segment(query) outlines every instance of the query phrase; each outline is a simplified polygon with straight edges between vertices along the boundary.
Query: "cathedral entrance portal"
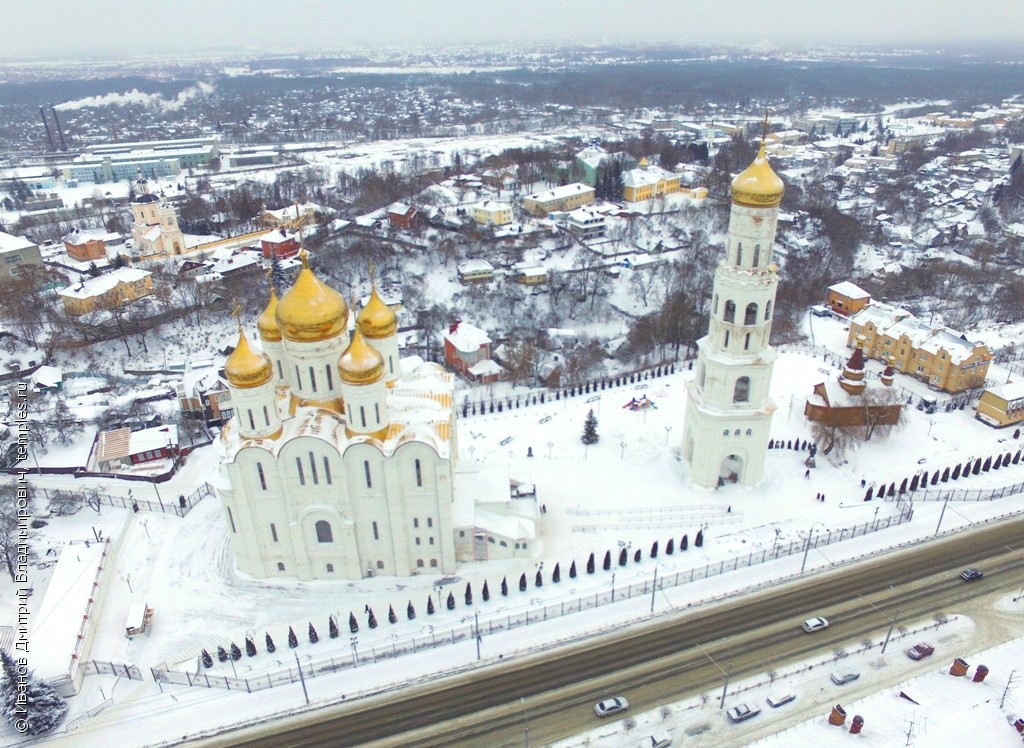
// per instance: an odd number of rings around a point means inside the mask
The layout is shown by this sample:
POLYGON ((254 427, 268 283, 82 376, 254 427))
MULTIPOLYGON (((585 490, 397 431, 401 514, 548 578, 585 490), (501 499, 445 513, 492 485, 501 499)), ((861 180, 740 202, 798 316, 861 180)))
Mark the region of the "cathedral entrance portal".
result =
POLYGON ((737 455, 733 454, 725 457, 721 463, 718 482, 718 486, 740 482, 742 476, 744 464, 742 458, 737 455))

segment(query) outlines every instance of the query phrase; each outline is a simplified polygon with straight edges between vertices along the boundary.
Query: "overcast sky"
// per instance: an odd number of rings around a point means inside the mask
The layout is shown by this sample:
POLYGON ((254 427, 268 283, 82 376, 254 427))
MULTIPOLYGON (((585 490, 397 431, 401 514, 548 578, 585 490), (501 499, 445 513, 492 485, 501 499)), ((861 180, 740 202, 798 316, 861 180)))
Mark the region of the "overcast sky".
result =
POLYGON ((1006 42, 1021 44, 1024 37, 1024 0, 695 0, 617 1, 601 0, 371 0, 357 3, 344 0, 107 0, 0 0, 0 59, 130 53, 244 48, 272 52, 312 49, 344 51, 358 45, 432 45, 477 42, 523 41, 608 42, 618 41, 681 42, 863 43, 1006 42))

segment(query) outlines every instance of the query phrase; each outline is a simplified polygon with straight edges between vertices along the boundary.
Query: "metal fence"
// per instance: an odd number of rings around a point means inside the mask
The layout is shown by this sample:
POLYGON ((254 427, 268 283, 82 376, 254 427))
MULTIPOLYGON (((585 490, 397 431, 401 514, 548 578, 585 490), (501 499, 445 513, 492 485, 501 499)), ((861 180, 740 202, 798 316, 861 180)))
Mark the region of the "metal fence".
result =
POLYGON ((596 402, 600 397, 600 393, 611 389, 640 385, 676 372, 677 364, 681 367, 685 360, 673 362, 669 361, 658 366, 569 386, 540 390, 518 395, 501 396, 487 400, 472 401, 467 398, 457 408, 462 420, 478 415, 497 413, 534 405, 557 402, 586 395, 586 402, 596 402))
POLYGON ((143 681, 143 676, 141 670, 136 666, 123 663, 114 663, 110 661, 99 661, 93 659, 86 661, 83 670, 84 675, 105 674, 109 674, 126 677, 132 680, 136 680, 143 681))
POLYGON ((189 494, 184 494, 164 502, 157 491, 156 501, 134 497, 134 489, 129 489, 129 494, 125 496, 112 496, 108 493, 103 495, 98 491, 68 491, 74 495, 79 496, 83 504, 98 503, 100 507, 105 506, 143 511, 170 513, 183 518, 204 498, 214 494, 213 488, 206 481, 189 494))
MULTIPOLYGON (((995 488, 985 489, 930 489, 920 490, 904 496, 904 501, 908 498, 912 501, 946 501, 969 502, 992 501, 1024 492, 1024 481, 995 488)), ((895 499, 886 497, 889 502, 895 499)))
POLYGON ((507 631, 595 608, 625 598, 641 597, 728 572, 811 550, 902 524, 913 517, 910 507, 896 515, 833 530, 824 530, 806 540, 796 540, 717 562, 708 562, 703 570, 698 567, 659 576, 615 588, 613 573, 610 588, 572 599, 487 619, 478 623, 467 619, 443 632, 437 631, 430 625, 430 634, 362 649, 353 643, 351 656, 336 655, 319 658, 310 657, 304 662, 274 671, 241 676, 161 669, 152 669, 154 680, 162 683, 253 692, 348 668, 356 668, 362 662, 383 660, 472 639, 482 635, 507 631))

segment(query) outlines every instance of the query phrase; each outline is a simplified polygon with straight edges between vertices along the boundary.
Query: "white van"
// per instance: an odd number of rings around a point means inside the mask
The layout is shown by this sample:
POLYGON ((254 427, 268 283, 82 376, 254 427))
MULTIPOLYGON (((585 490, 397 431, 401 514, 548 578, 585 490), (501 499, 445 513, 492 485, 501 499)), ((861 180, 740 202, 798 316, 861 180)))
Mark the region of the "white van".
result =
POLYGON ((668 732, 657 732, 646 737, 638 744, 638 748, 667 748, 672 745, 672 739, 668 732))

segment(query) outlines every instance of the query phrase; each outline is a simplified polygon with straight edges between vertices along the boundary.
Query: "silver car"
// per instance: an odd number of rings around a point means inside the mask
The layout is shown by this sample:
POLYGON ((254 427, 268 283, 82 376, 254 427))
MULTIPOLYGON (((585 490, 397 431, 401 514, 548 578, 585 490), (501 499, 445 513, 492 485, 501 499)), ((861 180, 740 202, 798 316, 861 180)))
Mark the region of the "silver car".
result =
POLYGON ((831 673, 830 678, 837 685, 843 685, 859 678, 860 676, 859 672, 849 669, 840 669, 831 673))
POLYGON ((597 716, 602 718, 623 712, 629 708, 629 704, 626 698, 618 696, 612 698, 606 699, 599 702, 595 705, 594 710, 597 716))

